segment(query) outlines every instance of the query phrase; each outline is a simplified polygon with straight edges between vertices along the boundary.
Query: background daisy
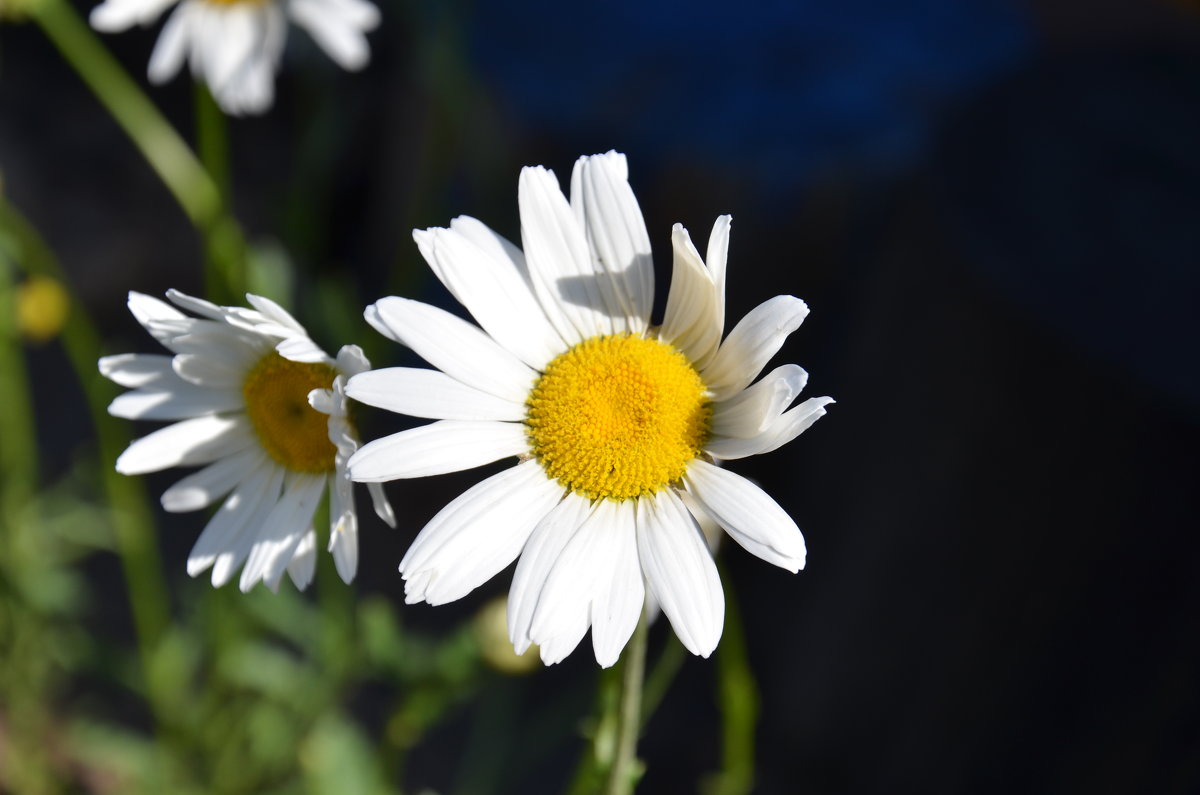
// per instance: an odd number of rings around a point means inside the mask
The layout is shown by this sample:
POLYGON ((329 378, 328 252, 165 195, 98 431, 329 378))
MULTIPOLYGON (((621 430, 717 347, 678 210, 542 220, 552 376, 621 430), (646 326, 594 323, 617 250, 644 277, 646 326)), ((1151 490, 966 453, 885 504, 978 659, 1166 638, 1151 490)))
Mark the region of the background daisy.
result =
MULTIPOLYGON (((330 57, 344 69, 357 70, 366 66, 370 55, 365 33, 379 25, 379 10, 367 0, 182 0, 167 20, 152 53, 148 68, 149 79, 156 84, 168 81, 187 60, 195 77, 205 81, 221 108, 232 115, 259 113, 272 106, 275 74, 282 56, 289 19, 304 28, 330 57)), ((122 32, 135 24, 150 25, 176 0, 107 0, 92 10, 89 20, 94 28, 103 32, 122 32)))
MULTIPOLYGON (((112 401, 109 413, 130 419, 171 420, 175 423, 134 441, 116 461, 116 470, 131 476, 178 466, 204 466, 166 490, 160 499, 165 510, 175 512, 197 511, 225 498, 195 543, 186 566, 192 577, 211 567, 213 586, 223 585, 241 565, 240 589, 247 591, 260 581, 275 590, 285 569, 300 589, 313 579, 317 543, 312 518, 327 488, 330 500, 330 549, 340 576, 348 583, 354 576, 358 561, 357 514, 345 464, 359 443, 349 416, 343 387, 345 379, 370 367, 357 346, 344 346, 334 360, 317 347, 291 315, 269 299, 248 294, 253 309, 221 306, 171 290, 167 295, 175 305, 199 316, 194 318, 155 298, 131 291, 128 306, 135 317, 173 355, 125 354, 103 357, 99 362, 100 373, 131 390, 112 401)), ((378 515, 394 527, 393 512, 380 488, 369 489, 378 515)))
POLYGON ((719 217, 710 236, 706 266, 682 226, 673 228, 674 272, 662 329, 650 328, 654 278, 649 239, 620 154, 612 152, 576 162, 568 201, 550 170, 524 168, 518 189, 524 252, 472 218, 458 218, 449 227, 415 232, 422 254, 447 289, 468 308, 482 329, 424 303, 391 296, 369 307, 365 316, 378 331, 408 346, 439 370, 393 368, 360 374, 349 381, 348 394, 364 403, 440 421, 368 443, 348 463, 352 478, 368 482, 434 475, 517 455, 521 463, 478 484, 445 507, 422 530, 401 562, 407 601, 440 604, 460 598, 520 557, 509 596, 509 632, 518 652, 537 643, 547 664, 564 658, 591 628, 596 660, 612 666, 640 618, 648 586, 688 650, 707 657, 717 645, 723 627, 724 599, 714 563, 695 517, 711 518, 752 554, 794 572, 804 567, 805 543, 793 520, 761 488, 713 463, 768 452, 790 441, 824 414, 830 398, 813 398, 789 409, 807 380, 801 368, 787 364, 750 385, 809 310, 796 297, 777 296, 752 311, 722 340, 729 217, 719 217))

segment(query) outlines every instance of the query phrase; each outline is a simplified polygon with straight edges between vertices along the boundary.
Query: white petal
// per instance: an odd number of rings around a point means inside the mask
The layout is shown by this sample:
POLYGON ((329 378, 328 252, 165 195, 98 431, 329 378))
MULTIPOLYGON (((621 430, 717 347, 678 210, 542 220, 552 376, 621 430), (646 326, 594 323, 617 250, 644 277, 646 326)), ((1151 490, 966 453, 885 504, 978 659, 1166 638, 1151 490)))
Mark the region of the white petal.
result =
POLYGON ((293 336, 280 342, 275 349, 283 358, 296 362, 317 363, 333 363, 327 353, 306 336, 293 336))
POLYGON ((522 170, 519 182, 519 201, 523 246, 535 292, 547 316, 565 341, 572 344, 594 336, 614 333, 614 318, 622 316, 621 307, 607 303, 599 281, 608 278, 595 271, 583 230, 561 190, 553 172, 541 167, 527 167, 522 170))
POLYGON ((563 549, 582 525, 593 509, 590 500, 570 492, 539 523, 525 545, 517 565, 508 597, 507 616, 509 635, 517 654, 523 654, 530 644, 529 630, 546 580, 563 549))
POLYGON ((336 4, 319 0, 292 0, 288 5, 289 14, 293 21, 306 30, 333 61, 347 71, 356 71, 365 67, 369 60, 370 50, 363 31, 339 14, 336 4))
POLYGON ((389 526, 393 528, 397 526, 395 514, 381 483, 370 483, 366 485, 373 502, 373 506, 377 516, 389 526))
POLYGON ((520 423, 480 422, 452 420, 442 420, 375 440, 362 447, 351 457, 348 466, 351 478, 359 482, 378 482, 403 478, 422 477, 469 469, 507 457, 529 452, 526 426, 520 423))
POLYGON ((335 365, 339 372, 347 378, 369 370, 371 365, 361 348, 356 345, 345 345, 339 351, 336 358, 335 365))
POLYGON ((308 527, 326 484, 326 475, 290 473, 283 495, 263 523, 244 566, 239 584, 240 591, 247 592, 261 579, 269 583, 277 581, 289 562, 302 536, 308 527))
POLYGON ((436 419, 514 421, 525 419, 526 407, 521 403, 479 390, 436 370, 421 368, 407 368, 397 367, 370 371, 356 375, 347 382, 346 394, 362 403, 409 416, 436 419))
POLYGON ((716 647, 722 633, 724 614, 724 597, 719 576, 706 540, 698 524, 672 490, 668 489, 648 499, 639 499, 638 529, 638 553, 647 583, 684 646, 694 654, 707 658, 716 647))
POLYGON ((795 523, 781 507, 759 487, 743 477, 700 460, 693 460, 689 465, 684 481, 688 494, 698 503, 699 507, 725 529, 739 544, 758 557, 795 573, 804 567, 806 552, 803 537, 795 523))
POLYGON ((335 566, 342 580, 347 583, 352 581, 356 573, 358 558, 358 529, 352 484, 346 473, 343 471, 336 474, 330 493, 330 519, 331 523, 329 549, 335 559, 335 566))
POLYGON ((152 52, 147 71, 148 80, 152 83, 161 85, 176 75, 182 66, 187 54, 192 16, 192 5, 185 1, 171 14, 160 33, 152 52))
POLYGON ((218 95, 234 82, 241 79, 247 64, 251 62, 263 32, 264 19, 257 9, 247 5, 234 3, 220 8, 209 9, 205 20, 215 38, 206 42, 206 61, 205 80, 218 95))
POLYGON ((775 297, 761 304, 745 316, 729 334, 709 364, 702 369, 701 375, 713 394, 714 401, 722 401, 731 397, 751 383, 791 333, 798 328, 808 313, 808 306, 798 298, 784 295, 775 297))
POLYGON ((303 325, 296 320, 293 315, 272 299, 247 292, 246 297, 251 306, 261 314, 264 319, 283 327, 300 336, 306 336, 307 332, 303 325))
POLYGON ((215 513, 192 548, 187 563, 188 575, 195 576, 219 560, 224 564, 213 572, 213 585, 218 587, 226 582, 234 569, 244 560, 259 526, 276 503, 283 483, 284 470, 271 462, 262 450, 255 450, 258 462, 215 513))
MULTIPOLYGON (((502 243, 494 243, 485 251, 451 225, 451 229, 414 230, 414 238, 422 254, 438 278, 493 339, 534 369, 540 369, 567 346, 550 323, 534 295, 523 255, 519 260, 509 257, 502 243)), ((473 230, 480 237, 485 233, 473 230)))
POLYGON ((611 667, 631 637, 643 612, 645 597, 643 574, 638 558, 638 544, 636 534, 636 501, 626 500, 616 504, 614 520, 606 541, 613 545, 611 576, 603 576, 599 578, 591 609, 592 640, 596 660, 603 667, 611 667))
POLYGON ((420 532, 401 562, 400 570, 406 581, 406 602, 440 604, 460 598, 507 566, 516 558, 535 526, 562 497, 562 487, 546 477, 538 462, 530 460, 482 481, 446 506, 420 532))
POLYGON ((312 581, 315 573, 316 557, 316 533, 311 527, 304 535, 294 551, 293 556, 287 567, 287 571, 293 582, 299 590, 304 590, 312 581))
POLYGON ((523 404, 538 374, 475 326, 445 311, 424 303, 392 296, 382 299, 366 309, 365 317, 371 325, 386 336, 407 346, 432 365, 460 381, 488 393, 523 404))
POLYGON ((758 382, 727 400, 713 405, 713 434, 719 437, 751 438, 764 431, 791 403, 802 391, 807 381, 807 373, 796 364, 789 364, 778 367, 758 382))
POLYGON ((718 315, 717 323, 719 330, 723 333, 725 317, 727 257, 730 238, 731 216, 727 214, 717 218, 710 233, 706 255, 705 263, 716 290, 716 300, 718 315))
POLYGON ((88 23, 97 31, 108 33, 123 31, 135 24, 148 25, 160 16, 164 9, 170 6, 176 0, 107 0, 91 10, 88 23))
POLYGON ((162 332, 155 324, 160 321, 180 321, 187 320, 185 315, 161 300, 135 291, 129 291, 127 306, 137 321, 154 337, 161 342, 166 338, 173 335, 162 332))
POLYGON ((175 513, 199 510, 213 503, 246 479, 263 461, 263 452, 253 447, 222 459, 178 481, 160 496, 164 510, 175 513))
POLYGON ((830 397, 821 397, 809 399, 778 417, 773 421, 760 433, 750 438, 730 438, 714 436, 705 447, 706 451, 716 458, 730 460, 770 452, 793 440, 826 413, 825 406, 834 402, 830 397))
POLYGON ((100 373, 107 378, 124 387, 137 388, 152 385, 164 379, 174 383, 178 381, 172 369, 172 357, 167 355, 130 353, 101 357, 98 363, 100 373))
POLYGON ((719 288, 697 252, 686 229, 681 224, 675 224, 672 229, 673 261, 672 277, 660 337, 680 349, 698 368, 707 362, 717 349, 722 331, 723 305, 719 288))
POLYGON ((580 225, 584 228, 593 263, 593 271, 599 275, 599 284, 607 306, 620 309, 621 315, 614 318, 614 330, 642 334, 648 326, 653 300, 654 283, 650 241, 640 207, 628 182, 628 169, 625 155, 611 151, 605 154, 579 158, 573 170, 571 188, 571 202, 580 225))
POLYGON ((543 660, 549 663, 557 662, 575 646, 581 615, 593 626, 593 644, 598 662, 606 668, 612 664, 632 633, 642 608, 644 596, 640 569, 636 562, 635 509, 633 501, 616 502, 604 500, 597 503, 595 509, 567 544, 554 563, 542 591, 529 632, 532 641, 542 647, 543 660))
POLYGON ((203 389, 181 382, 177 388, 168 390, 156 389, 138 389, 119 395, 108 407, 108 411, 112 416, 130 419, 153 420, 176 420, 224 411, 238 410, 244 407, 244 401, 241 395, 233 391, 214 389, 203 389))
POLYGON ((218 416, 214 415, 185 420, 158 430, 131 443, 116 462, 116 471, 129 475, 142 474, 172 467, 205 464, 238 451, 256 443, 256 437, 243 416, 218 416))
POLYGON ((224 323, 228 313, 225 309, 205 299, 194 297, 172 288, 167 290, 166 295, 171 302, 180 308, 209 319, 224 323))

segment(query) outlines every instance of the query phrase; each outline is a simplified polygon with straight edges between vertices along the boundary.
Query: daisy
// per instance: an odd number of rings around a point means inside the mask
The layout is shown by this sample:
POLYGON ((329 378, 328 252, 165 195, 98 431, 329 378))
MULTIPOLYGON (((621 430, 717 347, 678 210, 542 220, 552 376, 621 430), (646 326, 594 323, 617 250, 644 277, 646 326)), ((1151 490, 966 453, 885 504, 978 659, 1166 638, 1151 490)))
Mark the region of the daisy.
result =
MULTIPOLYGON (((272 300, 248 294, 252 308, 224 307, 171 290, 167 295, 174 304, 199 316, 194 318, 153 297, 131 291, 128 305, 136 320, 174 355, 124 354, 104 357, 98 362, 101 374, 132 390, 117 397, 108 408, 111 415, 132 419, 178 421, 132 442, 115 463, 118 471, 131 476, 178 466, 207 465, 170 487, 160 498, 165 511, 197 511, 225 498, 196 542, 186 564, 191 577, 211 567, 213 586, 223 586, 244 562, 239 587, 246 592, 261 580, 275 591, 285 569, 301 590, 313 579, 316 543, 312 517, 328 486, 330 501, 330 548, 338 573, 346 583, 354 578, 358 561, 357 514, 345 463, 360 445, 344 391, 346 379, 371 367, 358 346, 344 346, 334 360, 312 342, 301 325, 272 300)), ((369 488, 377 514, 394 527, 394 515, 378 483, 369 488)))
MULTIPOLYGON (((284 49, 288 19, 305 28, 322 49, 343 68, 351 71, 363 68, 370 58, 365 33, 379 25, 379 10, 367 0, 181 0, 163 28, 149 61, 148 76, 152 83, 161 84, 175 76, 187 58, 194 76, 205 81, 223 111, 233 115, 261 113, 271 106, 273 100, 274 80, 284 49)), ((137 24, 145 26, 154 22, 176 0, 106 0, 91 11, 90 22, 96 30, 109 33, 123 31, 137 24)))
POLYGON ((518 654, 536 643, 546 664, 558 662, 576 647, 590 626, 596 661, 613 665, 640 618, 649 588, 684 645, 696 655, 709 656, 723 631, 724 600, 717 572, 698 520, 711 519, 751 553, 795 573, 804 566, 805 544, 796 523, 761 488, 716 463, 771 451, 795 438, 823 414, 830 398, 813 398, 788 409, 807 381, 797 365, 783 365, 751 384, 809 310, 798 298, 778 295, 750 312, 723 340, 725 271, 730 218, 716 220, 704 263, 682 225, 673 227, 674 266, 663 326, 650 327, 653 275, 649 238, 620 153, 583 157, 575 165, 568 202, 551 170, 526 167, 518 181, 523 251, 473 218, 459 217, 449 227, 414 231, 418 247, 440 280, 477 320, 479 327, 433 306, 397 297, 384 298, 365 310, 367 319, 378 331, 412 349, 437 369, 390 368, 362 373, 349 380, 346 393, 362 403, 439 421, 368 443, 348 462, 352 479, 367 482, 419 477, 470 468, 513 455, 519 463, 475 485, 440 511, 422 530, 401 562, 407 601, 442 604, 462 597, 519 558, 508 599, 508 632, 518 654))

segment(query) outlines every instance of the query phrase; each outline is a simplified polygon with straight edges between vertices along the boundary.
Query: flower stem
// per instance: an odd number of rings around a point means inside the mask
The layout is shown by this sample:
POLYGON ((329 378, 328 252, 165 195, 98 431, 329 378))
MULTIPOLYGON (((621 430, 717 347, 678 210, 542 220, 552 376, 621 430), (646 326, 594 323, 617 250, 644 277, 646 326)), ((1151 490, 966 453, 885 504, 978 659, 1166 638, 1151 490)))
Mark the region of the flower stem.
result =
POLYGON ((647 619, 644 612, 623 655, 619 706, 616 749, 605 789, 606 795, 625 795, 632 792, 641 773, 640 764, 636 757, 636 748, 641 726, 641 704, 645 665, 648 629, 647 619))
MULTIPOLYGON (((232 177, 230 165, 227 118, 203 83, 197 82, 194 89, 194 104, 197 148, 204 168, 213 181, 222 207, 232 207, 232 177)), ((205 236, 205 285, 206 297, 219 303, 239 302, 246 288, 244 244, 236 228, 230 229, 227 220, 214 223, 205 236)))
POLYGON ((127 134, 176 199, 193 224, 200 230, 209 230, 223 214, 222 202, 217 187, 191 150, 114 58, 66 0, 38 0, 29 4, 31 16, 127 134))
MULTIPOLYGON (((96 363, 100 356, 99 335, 80 302, 71 294, 70 314, 62 332, 62 344, 79 380, 96 429, 106 492, 112 509, 111 517, 126 581, 150 703, 159 719, 163 718, 163 705, 168 696, 155 680, 153 660, 169 621, 168 601, 144 486, 141 479, 119 475, 111 465, 129 440, 121 425, 107 414, 106 406, 115 394, 113 387, 95 372, 96 363)), ((57 261, 35 230, 15 209, 0 197, 0 231, 12 244, 12 259, 26 272, 50 276, 60 281, 70 291, 57 261)))

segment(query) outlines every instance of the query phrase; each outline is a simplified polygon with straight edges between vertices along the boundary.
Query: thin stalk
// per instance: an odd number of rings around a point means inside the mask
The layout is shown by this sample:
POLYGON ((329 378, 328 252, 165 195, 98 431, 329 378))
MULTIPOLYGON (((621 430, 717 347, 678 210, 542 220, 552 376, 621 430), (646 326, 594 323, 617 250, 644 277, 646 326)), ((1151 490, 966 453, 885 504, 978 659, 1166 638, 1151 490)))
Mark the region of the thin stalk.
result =
POLYGON ((61 335, 61 341, 80 383, 96 430, 105 488, 110 505, 117 546, 127 584, 143 670, 147 676, 148 700, 157 717, 164 718, 161 707, 170 693, 163 693, 151 676, 153 656, 168 625, 169 617, 167 590, 161 574, 159 552, 142 480, 119 475, 111 465, 130 440, 123 426, 107 414, 106 408, 115 393, 114 388, 95 371, 101 353, 98 334, 83 306, 71 292, 56 259, 31 225, 9 204, 0 197, 0 231, 7 232, 15 245, 14 259, 26 272, 46 275, 58 279, 70 296, 70 313, 61 335))
POLYGON ((626 795, 632 792, 641 773, 640 766, 636 756, 636 748, 641 726, 641 704, 645 665, 648 629, 647 619, 644 612, 623 655, 618 721, 616 751, 605 789, 606 795, 626 795))
MULTIPOLYGON (((194 105, 197 146, 201 163, 215 185, 221 207, 232 208, 232 172, 230 164, 228 127, 227 119, 203 83, 197 82, 194 89, 194 105)), ((204 280, 207 297, 219 303, 238 302, 246 289, 244 244, 237 230, 218 220, 205 236, 205 263, 204 280)))
POLYGON ((17 293, 14 263, 9 261, 9 253, 3 249, 4 241, 0 239, 0 407, 0 436, 4 441, 0 448, 0 520, 7 522, 15 521, 20 509, 29 502, 35 490, 38 467, 38 454, 34 431, 34 419, 28 373, 16 320, 17 293))
POLYGON ((687 656, 686 650, 673 633, 669 633, 668 639, 646 678, 643 692, 641 714, 641 725, 643 729, 661 702, 687 656))
POLYGON ((748 657, 740 610, 727 575, 723 571, 721 578, 725 586, 726 615, 723 636, 716 656, 718 684, 718 700, 722 717, 722 769, 717 777, 713 791, 722 795, 742 795, 753 790, 755 771, 755 733, 759 710, 760 695, 748 657))
POLYGON ((28 5, 31 16, 127 134, 173 195, 196 228, 206 232, 224 215, 218 188, 191 150, 104 46, 67 0, 38 0, 28 5))

